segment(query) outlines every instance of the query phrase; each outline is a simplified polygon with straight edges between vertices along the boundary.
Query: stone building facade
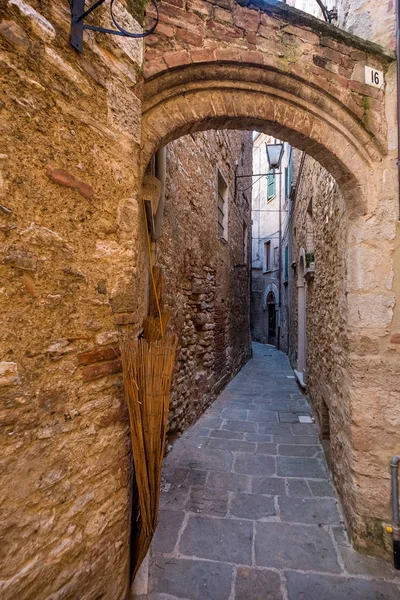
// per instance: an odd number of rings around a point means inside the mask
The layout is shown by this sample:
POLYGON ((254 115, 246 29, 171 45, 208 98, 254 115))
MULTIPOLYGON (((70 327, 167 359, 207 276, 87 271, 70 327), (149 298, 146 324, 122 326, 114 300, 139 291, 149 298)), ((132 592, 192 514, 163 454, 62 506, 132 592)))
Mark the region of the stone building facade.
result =
MULTIPOLYGON (((378 246, 385 246, 394 233, 386 232, 376 240, 369 238, 367 243, 374 248, 368 266, 362 274, 355 249, 349 249, 349 226, 344 198, 337 183, 324 167, 310 157, 296 151, 296 162, 300 167, 290 229, 291 243, 290 310, 291 314, 289 356, 299 382, 306 387, 314 408, 334 479, 341 497, 347 524, 357 519, 363 522, 362 533, 355 542, 360 549, 376 550, 377 546, 386 547, 391 552, 391 538, 385 534, 385 524, 390 513, 389 470, 388 466, 391 455, 400 452, 393 431, 399 412, 394 407, 391 395, 386 397, 383 419, 366 399, 363 373, 377 366, 378 343, 374 326, 355 347, 348 325, 348 293, 351 286, 349 282, 357 271, 358 289, 365 280, 372 288, 377 284, 379 268, 378 246), (386 489, 386 493, 371 490, 372 499, 352 513, 348 506, 353 486, 369 485, 366 466, 360 466, 366 461, 371 442, 368 438, 374 437, 381 426, 386 431, 387 437, 380 451, 375 453, 376 467, 374 472, 381 489, 386 489), (360 388, 356 395, 359 408, 369 414, 362 428, 358 427, 355 436, 357 441, 351 441, 348 429, 351 413, 345 398, 346 369, 350 363, 356 368, 360 388), (352 444, 361 464, 348 479, 343 471, 352 444), (376 508, 372 519, 368 507, 374 503, 376 508), (355 355, 357 350, 365 358, 357 359, 355 355)), ((390 48, 394 47, 394 23, 391 2, 383 2, 378 5, 370 0, 356 4, 348 0, 340 2, 327 2, 327 8, 338 8, 338 18, 334 22, 354 33, 378 42, 390 48)), ((309 0, 293 0, 290 4, 317 15, 319 11, 318 4, 309 0)), ((383 312, 372 306, 377 324, 383 320, 383 312)), ((390 369, 393 374, 399 372, 393 361, 390 369)), ((386 271, 384 275, 388 285, 391 275, 386 271)))
POLYGON ((250 191, 235 194, 235 173, 252 173, 252 132, 209 131, 182 137, 166 146, 166 195, 161 237, 156 243, 157 264, 162 267, 165 274, 165 299, 172 312, 171 327, 179 336, 179 345, 172 387, 169 432, 170 440, 193 423, 250 356, 249 294, 250 278, 250 238, 251 234, 250 191), (218 226, 221 217, 223 232, 218 226))
POLYGON ((323 438, 331 438, 334 446, 331 463, 333 470, 340 468, 343 457, 336 454, 340 446, 339 440, 342 434, 347 416, 343 411, 343 381, 346 362, 348 358, 348 341, 345 324, 347 307, 346 302, 346 266, 345 257, 346 221, 343 198, 335 181, 316 161, 309 157, 302 157, 302 163, 297 183, 291 222, 291 255, 293 259, 291 270, 291 320, 289 357, 301 384, 306 386, 313 403, 320 425, 323 438))
POLYGON ((265 145, 280 141, 260 132, 254 139, 253 152, 253 170, 254 174, 252 192, 252 273, 251 318, 252 340, 272 344, 287 352, 289 339, 289 290, 288 286, 289 268, 289 235, 290 193, 292 181, 292 150, 289 144, 283 143, 284 148, 280 168, 266 177, 257 177, 256 174, 269 173, 269 166, 265 145))
MULTIPOLYGON (((394 6, 391 0, 385 0, 381 2, 374 2, 374 0, 324 0, 324 4, 328 10, 336 9, 337 14, 337 18, 332 19, 334 24, 366 39, 372 40, 388 48, 395 49, 395 33, 394 6)), ((314 15, 322 19, 322 13, 320 8, 315 0, 286 0, 287 4, 314 15)))
MULTIPOLYGON (((280 4, 254 0, 248 8, 233 1, 182 0, 162 1, 158 33, 144 41, 84 31, 84 51, 80 55, 70 47, 70 7, 67 1, 11 0, 0 3, 1 88, 0 113, 1 354, 0 358, 1 420, 5 430, 1 440, 1 596, 8 599, 125 597, 130 585, 129 562, 131 462, 128 418, 123 395, 118 333, 126 329, 138 334, 147 311, 149 270, 142 202, 145 170, 156 150, 181 136, 209 129, 260 130, 310 152, 336 179, 346 204, 346 257, 358 270, 347 270, 347 322, 349 358, 343 380, 343 407, 351 417, 346 422, 339 485, 355 542, 371 550, 382 551, 382 520, 389 519, 387 457, 398 452, 399 433, 398 406, 400 307, 395 68, 392 40, 381 49, 280 4), (384 72, 386 89, 369 88, 363 80, 366 63, 384 72), (380 270, 370 271, 373 256, 380 270)), ((130 1, 114 2, 116 16, 127 29, 138 32, 142 29, 130 1)), ((111 27, 107 2, 90 17, 90 23, 111 27)), ((385 6, 386 32, 394 19, 392 2, 370 2, 370 6, 385 6)))

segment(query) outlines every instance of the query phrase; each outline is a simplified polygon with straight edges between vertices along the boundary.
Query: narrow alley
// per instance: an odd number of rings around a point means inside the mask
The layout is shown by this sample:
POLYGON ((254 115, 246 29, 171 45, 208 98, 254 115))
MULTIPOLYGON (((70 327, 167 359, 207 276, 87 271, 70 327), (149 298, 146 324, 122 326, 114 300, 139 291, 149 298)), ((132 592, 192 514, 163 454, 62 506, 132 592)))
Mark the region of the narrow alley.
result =
POLYGON ((400 115, 400 0, 0 0, 0 306, 0 510, 0 600, 400 600, 400 115))
POLYGON ((176 442, 164 462, 163 484, 158 527, 152 546, 148 595, 138 597, 153 600, 258 600, 323 600, 327 599, 374 600, 396 600, 400 594, 400 577, 388 563, 358 554, 351 548, 346 535, 315 424, 302 422, 310 413, 309 405, 298 389, 286 356, 271 346, 253 343, 253 357, 194 426, 176 442))

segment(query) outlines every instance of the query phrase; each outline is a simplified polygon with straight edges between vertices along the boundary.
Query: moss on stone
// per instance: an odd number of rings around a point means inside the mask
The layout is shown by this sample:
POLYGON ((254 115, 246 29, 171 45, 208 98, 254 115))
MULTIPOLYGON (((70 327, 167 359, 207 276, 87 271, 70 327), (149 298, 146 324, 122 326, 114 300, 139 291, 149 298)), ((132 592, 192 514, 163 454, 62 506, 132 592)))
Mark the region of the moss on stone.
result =
POLYGON ((145 10, 150 0, 126 0, 127 11, 133 16, 142 26, 144 19, 145 10))
POLYGON ((368 96, 363 95, 362 98, 362 107, 364 111, 365 116, 366 115, 370 108, 369 104, 369 100, 370 100, 368 96))

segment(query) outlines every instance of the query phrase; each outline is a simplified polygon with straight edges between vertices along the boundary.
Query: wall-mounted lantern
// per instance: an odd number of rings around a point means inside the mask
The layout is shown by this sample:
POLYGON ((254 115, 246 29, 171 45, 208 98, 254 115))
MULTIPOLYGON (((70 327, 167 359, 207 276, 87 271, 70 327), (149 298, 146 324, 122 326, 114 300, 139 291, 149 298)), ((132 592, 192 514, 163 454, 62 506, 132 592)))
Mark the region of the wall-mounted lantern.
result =
MULTIPOLYGON (((236 200, 237 192, 245 192, 258 182, 263 177, 269 177, 272 173, 255 173, 240 175, 238 175, 238 161, 236 161, 235 172, 234 197, 236 200), (244 178, 259 178, 244 187, 239 187, 238 180, 244 178)), ((266 143, 266 147, 267 157, 269 165, 269 169, 274 171, 274 175, 280 175, 281 171, 275 172, 276 169, 280 169, 280 167, 284 152, 284 145, 283 141, 278 143, 270 144, 266 143)))
POLYGON ((284 143, 283 142, 279 143, 270 144, 266 143, 266 150, 269 166, 271 170, 279 169, 282 159, 284 151, 284 143))

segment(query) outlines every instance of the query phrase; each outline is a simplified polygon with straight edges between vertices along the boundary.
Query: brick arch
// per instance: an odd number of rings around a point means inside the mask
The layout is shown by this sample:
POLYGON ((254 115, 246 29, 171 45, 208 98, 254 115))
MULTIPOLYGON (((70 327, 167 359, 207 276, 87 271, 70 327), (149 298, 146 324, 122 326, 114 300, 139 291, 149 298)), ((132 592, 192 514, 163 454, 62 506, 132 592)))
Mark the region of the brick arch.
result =
POLYGON ((364 212, 365 173, 369 172, 374 161, 379 159, 380 151, 361 127, 357 127, 347 113, 342 114, 328 101, 324 110, 280 89, 258 84, 224 82, 208 81, 204 81, 174 87, 157 96, 151 96, 144 108, 142 127, 143 140, 142 153, 142 166, 146 166, 151 157, 160 146, 189 133, 210 129, 242 129, 264 131, 290 143, 297 148, 304 149, 327 169, 335 178, 357 212, 364 212), (346 119, 350 126, 346 129, 346 119))
POLYGON ((254 129, 275 135, 310 154, 332 174, 339 184, 352 212, 365 213, 367 191, 371 186, 368 178, 374 176, 374 167, 387 152, 387 134, 384 92, 364 84, 364 65, 368 64, 385 71, 393 58, 378 47, 323 23, 284 4, 271 4, 266 0, 252 0, 251 8, 241 6, 234 0, 223 0, 218 6, 209 0, 165 0, 161 2, 159 31, 155 38, 148 40, 144 68, 144 93, 142 131, 142 171, 157 148, 185 134, 206 129, 254 129))

